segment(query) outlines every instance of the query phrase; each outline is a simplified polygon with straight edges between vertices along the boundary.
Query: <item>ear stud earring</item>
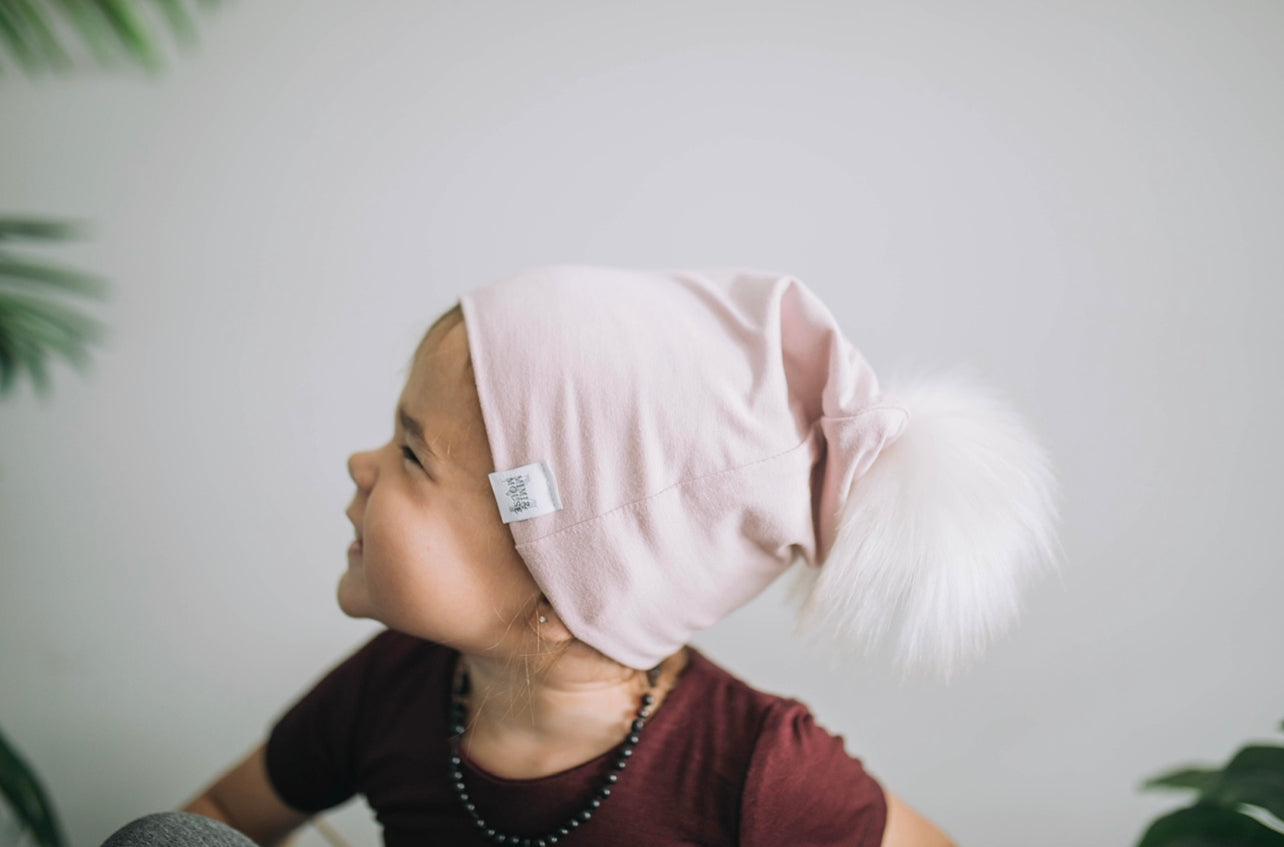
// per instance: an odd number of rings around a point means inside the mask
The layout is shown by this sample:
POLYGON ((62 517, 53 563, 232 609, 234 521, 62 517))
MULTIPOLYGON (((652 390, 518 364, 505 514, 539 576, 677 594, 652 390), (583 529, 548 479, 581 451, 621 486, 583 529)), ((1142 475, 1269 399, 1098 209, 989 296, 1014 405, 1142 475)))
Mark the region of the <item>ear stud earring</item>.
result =
POLYGON ((541 623, 547 623, 548 621, 547 617, 543 615, 538 616, 538 621, 541 623))

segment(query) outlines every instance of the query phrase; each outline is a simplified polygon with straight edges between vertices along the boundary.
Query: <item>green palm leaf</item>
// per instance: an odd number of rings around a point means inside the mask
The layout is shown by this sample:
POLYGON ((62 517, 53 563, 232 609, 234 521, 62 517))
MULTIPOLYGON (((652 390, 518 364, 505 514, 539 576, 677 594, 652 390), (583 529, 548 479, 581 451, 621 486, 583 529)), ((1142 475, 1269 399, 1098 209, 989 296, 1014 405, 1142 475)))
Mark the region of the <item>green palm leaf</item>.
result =
MULTIPOLYGON (((190 0, 0 0, 0 42, 23 71, 28 75, 69 70, 75 64, 62 43, 60 30, 69 28, 88 46, 95 62, 101 66, 111 66, 121 57, 132 61, 153 73, 164 68, 163 52, 157 34, 157 21, 162 21, 181 47, 189 47, 196 42, 196 26, 189 8, 190 0)), ((198 0, 196 7, 213 10, 220 0, 198 0)))
POLYGON ((31 262, 26 262, 12 258, 4 253, 0 253, 0 281, 11 284, 44 285, 67 292, 100 298, 106 292, 106 282, 99 276, 31 262))
POLYGON ((49 239, 53 240, 83 237, 86 231, 84 223, 60 220, 0 217, 0 242, 7 239, 20 238, 49 239))
POLYGON ((0 733, 0 791, 16 813, 23 827, 30 830, 37 844, 43 847, 64 847, 66 843, 62 828, 52 804, 33 771, 0 733))
MULTIPOLYGON (((22 374, 26 372, 39 395, 47 395, 51 385, 47 363, 51 355, 58 355, 83 372, 89 363, 88 346, 103 339, 105 328, 99 321, 56 299, 54 294, 103 299, 107 293, 107 283, 98 276, 19 258, 6 251, 0 253, 0 394, 6 394, 13 389, 22 374)), ((78 224, 60 221, 0 218, 0 244, 11 243, 20 237, 58 239, 81 233, 84 229, 78 224)))
POLYGON ((0 0, 0 38, 6 45, 24 70, 29 73, 41 69, 42 57, 34 45, 15 4, 9 0, 0 0))
MULTIPOLYGON (((19 258, 8 252, 0 252, 0 395, 9 393, 25 370, 39 393, 50 390, 47 360, 51 353, 59 354, 80 369, 88 363, 87 345, 102 338, 103 325, 55 300, 52 294, 104 298, 108 285, 100 277, 19 258)), ((110 67, 122 56, 153 72, 163 69, 162 54, 145 10, 145 0, 0 0, 0 59, 7 55, 28 75, 70 69, 74 63, 60 39, 60 22, 77 34, 99 66, 110 67)), ((39 847, 64 847, 66 841, 53 806, 31 769, 0 734, 0 796, 12 808, 23 830, 29 830, 39 847)), ((0 248, 22 239, 57 240, 79 237, 84 227, 68 221, 0 217, 0 248)), ((151 0, 151 6, 183 47, 195 42, 196 28, 183 0, 151 0)), ((221 0, 196 0, 204 11, 217 7, 221 0)), ((0 61, 0 76, 6 65, 0 61)))

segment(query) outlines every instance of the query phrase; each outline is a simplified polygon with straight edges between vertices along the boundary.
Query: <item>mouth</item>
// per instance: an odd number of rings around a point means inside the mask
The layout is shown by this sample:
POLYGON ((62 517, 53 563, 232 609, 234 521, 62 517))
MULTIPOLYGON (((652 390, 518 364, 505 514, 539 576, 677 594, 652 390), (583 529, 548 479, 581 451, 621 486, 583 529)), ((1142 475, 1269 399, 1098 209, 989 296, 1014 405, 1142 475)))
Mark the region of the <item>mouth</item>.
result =
POLYGON ((350 558, 355 555, 360 555, 363 547, 363 539, 360 522, 354 516, 349 508, 345 515, 354 528, 355 539, 351 544, 348 551, 350 558))

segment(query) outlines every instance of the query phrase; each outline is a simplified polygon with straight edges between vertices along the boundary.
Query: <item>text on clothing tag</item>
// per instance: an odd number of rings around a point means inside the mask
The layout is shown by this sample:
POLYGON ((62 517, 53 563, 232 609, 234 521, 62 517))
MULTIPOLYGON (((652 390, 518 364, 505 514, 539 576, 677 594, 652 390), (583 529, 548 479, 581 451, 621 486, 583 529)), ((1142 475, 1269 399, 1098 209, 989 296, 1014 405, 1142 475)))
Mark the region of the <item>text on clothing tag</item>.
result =
POLYGON ((555 478, 551 469, 546 461, 539 461, 513 469, 491 473, 489 477, 501 514, 504 524, 550 514, 562 508, 555 478))

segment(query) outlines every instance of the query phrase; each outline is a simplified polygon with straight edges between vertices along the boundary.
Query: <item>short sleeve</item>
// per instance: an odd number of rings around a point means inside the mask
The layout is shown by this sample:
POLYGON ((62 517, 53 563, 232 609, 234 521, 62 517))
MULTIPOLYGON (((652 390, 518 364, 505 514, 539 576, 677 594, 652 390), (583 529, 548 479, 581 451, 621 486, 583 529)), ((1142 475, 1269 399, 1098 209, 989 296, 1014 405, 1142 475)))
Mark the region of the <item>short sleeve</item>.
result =
POLYGON ((808 709, 796 700, 781 700, 772 705, 765 715, 747 772, 740 812, 740 844, 746 847, 787 844, 826 845, 849 847, 880 847, 887 816, 886 797, 880 784, 866 772, 860 760, 846 754, 842 737, 831 734, 817 724, 808 709))
POLYGON ((268 777, 276 791, 287 804, 299 811, 311 813, 334 807, 355 795, 355 753, 362 709, 362 696, 371 667, 393 631, 385 629, 331 670, 280 717, 270 731, 265 750, 268 777))

